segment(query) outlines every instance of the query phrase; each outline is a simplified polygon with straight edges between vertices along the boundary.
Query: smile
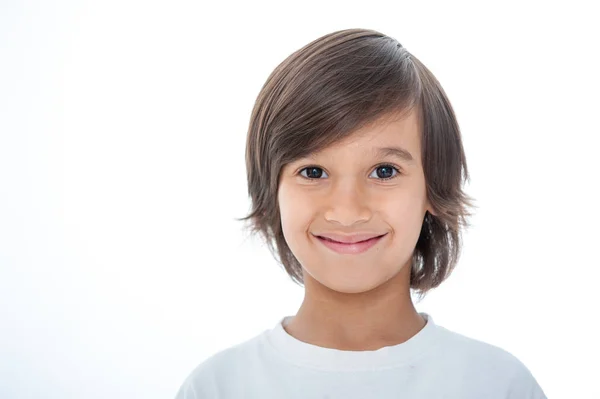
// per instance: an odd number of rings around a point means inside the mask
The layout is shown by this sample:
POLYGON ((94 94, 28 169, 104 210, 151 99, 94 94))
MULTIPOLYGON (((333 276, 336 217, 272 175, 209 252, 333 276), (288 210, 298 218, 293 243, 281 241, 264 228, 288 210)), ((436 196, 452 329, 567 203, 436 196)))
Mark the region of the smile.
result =
POLYGON ((342 243, 334 241, 320 237, 316 237, 324 246, 332 250, 337 253, 342 254, 359 254, 365 252, 371 248, 378 243, 381 239, 387 235, 387 234, 367 240, 354 243, 342 243))

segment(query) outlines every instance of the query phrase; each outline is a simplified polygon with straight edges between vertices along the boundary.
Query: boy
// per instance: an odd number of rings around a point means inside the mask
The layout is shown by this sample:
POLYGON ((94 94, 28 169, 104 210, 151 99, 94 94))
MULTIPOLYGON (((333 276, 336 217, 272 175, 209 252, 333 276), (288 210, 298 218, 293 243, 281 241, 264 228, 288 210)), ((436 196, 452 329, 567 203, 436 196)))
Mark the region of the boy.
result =
POLYGON ((176 399, 239 398, 452 398, 471 399, 516 398, 541 399, 546 397, 529 370, 516 357, 497 347, 457 334, 435 324, 431 315, 417 312, 411 299, 411 288, 422 297, 448 277, 459 259, 461 228, 466 227, 472 200, 461 189, 468 172, 459 129, 452 107, 438 81, 422 63, 392 38, 372 30, 350 29, 327 34, 292 54, 275 69, 260 92, 251 117, 246 152, 249 192, 254 210, 244 220, 251 220, 252 232, 261 234, 294 281, 305 286, 305 298, 296 315, 282 318, 272 329, 212 356, 193 371, 180 388, 176 399))

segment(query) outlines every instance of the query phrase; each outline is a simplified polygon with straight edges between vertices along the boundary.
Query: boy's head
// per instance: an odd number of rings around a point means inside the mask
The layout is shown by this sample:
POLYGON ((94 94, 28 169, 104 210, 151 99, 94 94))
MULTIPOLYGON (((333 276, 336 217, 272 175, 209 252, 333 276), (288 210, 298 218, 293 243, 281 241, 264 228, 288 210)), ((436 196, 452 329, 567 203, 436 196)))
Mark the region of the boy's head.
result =
POLYGON ((302 284, 309 277, 336 291, 351 293, 367 291, 383 283, 404 270, 411 287, 422 297, 448 277, 459 257, 462 226, 466 227, 472 201, 462 190, 462 185, 469 177, 458 125, 452 108, 442 88, 431 72, 394 39, 372 30, 350 29, 325 35, 292 54, 274 70, 261 90, 252 113, 248 134, 246 155, 249 195, 252 201, 252 212, 242 220, 250 220, 252 233, 259 233, 294 281, 302 284), (366 233, 383 236, 371 249, 359 254, 340 254, 326 247, 317 236, 336 234, 366 233))

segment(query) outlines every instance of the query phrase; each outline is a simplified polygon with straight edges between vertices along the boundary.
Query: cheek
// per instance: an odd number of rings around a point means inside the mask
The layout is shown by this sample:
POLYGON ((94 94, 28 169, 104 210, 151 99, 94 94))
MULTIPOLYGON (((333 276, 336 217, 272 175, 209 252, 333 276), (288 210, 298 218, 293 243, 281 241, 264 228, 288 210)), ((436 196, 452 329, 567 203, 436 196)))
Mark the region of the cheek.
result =
POLYGON ((413 195, 407 195, 405 196, 399 196, 394 198, 382 200, 380 209, 382 213, 382 217, 386 223, 390 225, 397 235, 401 235, 408 238, 419 234, 424 216, 424 211, 421 199, 413 195))
POLYGON ((290 216, 291 212, 294 208, 295 204, 294 197, 287 186, 284 184, 282 184, 279 189, 278 194, 278 204, 281 216, 282 222, 290 216))
POLYGON ((382 195, 375 201, 377 208, 394 219, 402 219, 406 220, 406 217, 411 215, 418 209, 420 209, 422 201, 413 192, 407 191, 400 191, 394 194, 382 195))
POLYGON ((309 219, 310 208, 307 204, 308 199, 303 196, 301 192, 293 189, 282 183, 278 195, 278 205, 279 205, 281 221, 284 234, 300 230, 306 225, 309 219))

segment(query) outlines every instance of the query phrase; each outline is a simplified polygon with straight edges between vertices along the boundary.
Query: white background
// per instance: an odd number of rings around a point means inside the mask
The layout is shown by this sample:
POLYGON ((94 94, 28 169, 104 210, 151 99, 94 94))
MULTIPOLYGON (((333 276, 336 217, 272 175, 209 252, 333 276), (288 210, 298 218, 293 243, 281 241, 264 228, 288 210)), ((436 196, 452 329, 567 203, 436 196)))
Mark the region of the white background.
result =
POLYGON ((245 237, 238 221, 249 210, 244 159, 245 138, 252 106, 267 76, 290 53, 327 32, 355 27, 376 29, 397 39, 437 75, 453 104, 461 125, 471 181, 466 190, 480 206, 465 236, 462 257, 452 277, 416 306, 446 328, 502 347, 524 361, 550 398, 600 398, 599 372, 598 213, 599 78, 597 15, 589 2, 402 2, 364 2, 226 3, 208 5, 201 1, 3 1, 0 5, 0 398, 172 398, 191 369, 209 356, 270 328, 285 315, 294 315, 304 296, 259 241, 245 237))

